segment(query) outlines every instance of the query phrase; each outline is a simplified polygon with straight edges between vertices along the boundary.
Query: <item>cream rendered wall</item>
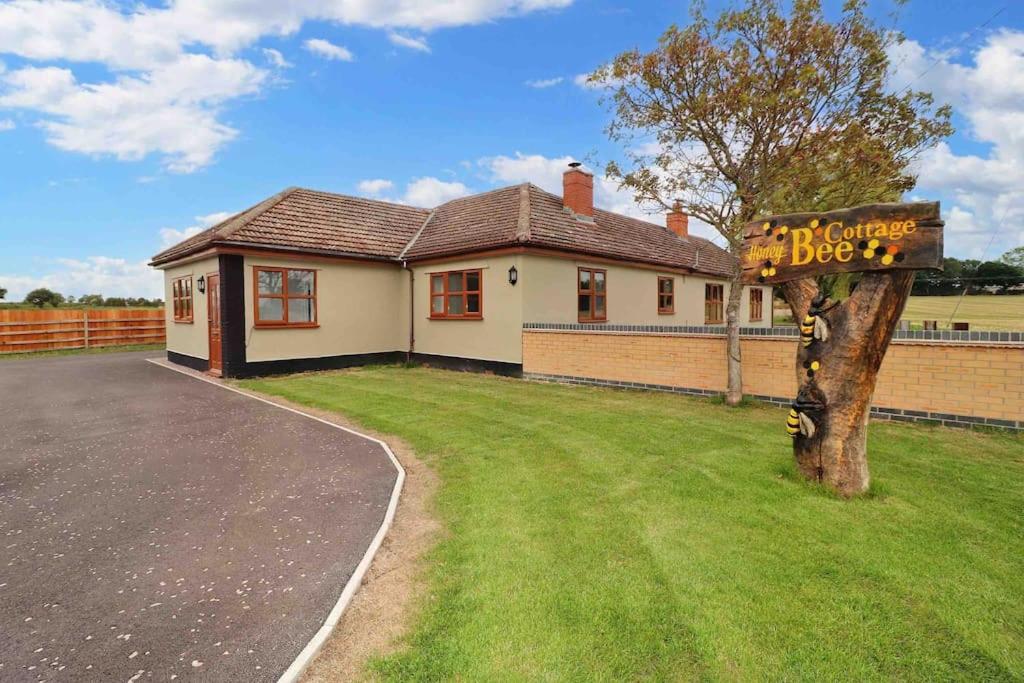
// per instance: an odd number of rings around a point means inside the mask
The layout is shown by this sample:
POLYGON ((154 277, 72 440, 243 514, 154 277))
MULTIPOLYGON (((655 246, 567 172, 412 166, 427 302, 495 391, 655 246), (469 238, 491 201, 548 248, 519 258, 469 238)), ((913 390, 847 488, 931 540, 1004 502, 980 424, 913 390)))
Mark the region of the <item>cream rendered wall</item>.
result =
POLYGON ((199 277, 218 273, 219 263, 217 258, 213 257, 164 270, 165 293, 164 297, 165 305, 167 350, 202 359, 209 359, 209 352, 207 309, 207 296, 198 292, 197 283, 199 277), (171 283, 175 278, 192 275, 193 299, 193 323, 174 322, 171 283))
POLYGON ((339 263, 253 257, 245 256, 244 261, 246 345, 246 359, 250 362, 408 350, 408 274, 396 264, 358 263, 339 263), (254 327, 253 266, 312 269, 317 271, 317 308, 319 328, 270 329, 254 327))
POLYGON ((520 255, 474 258, 428 265, 414 265, 415 351, 419 353, 515 363, 522 363, 522 327, 523 321, 522 294, 523 264, 520 255), (482 268, 482 320, 430 320, 429 277, 430 273, 471 269, 482 268), (508 283, 508 271, 514 264, 520 274, 520 283, 514 287, 508 283))
MULTIPOLYGON (((520 272, 520 282, 523 289, 523 313, 525 322, 577 323, 577 267, 591 267, 605 270, 607 274, 607 322, 618 324, 670 325, 704 325, 704 285, 708 282, 723 283, 726 300, 728 296, 729 284, 722 280, 633 267, 589 262, 585 258, 569 259, 525 254, 520 272), (658 276, 673 278, 675 283, 675 305, 673 314, 659 314, 657 308, 658 276)), ((741 324, 745 326, 770 326, 771 287, 764 287, 764 321, 749 323, 749 295, 745 293, 741 303, 741 324)))

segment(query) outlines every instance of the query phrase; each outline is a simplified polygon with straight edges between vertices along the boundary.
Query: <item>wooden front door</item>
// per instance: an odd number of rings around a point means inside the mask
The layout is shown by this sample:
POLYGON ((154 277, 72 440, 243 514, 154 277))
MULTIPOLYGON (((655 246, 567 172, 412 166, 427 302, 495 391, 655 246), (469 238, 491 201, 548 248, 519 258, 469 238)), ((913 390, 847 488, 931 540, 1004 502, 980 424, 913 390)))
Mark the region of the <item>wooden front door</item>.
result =
POLYGON ((219 274, 209 274, 207 278, 207 296, 209 351, 209 366, 210 372, 219 376, 222 371, 221 319, 219 274))

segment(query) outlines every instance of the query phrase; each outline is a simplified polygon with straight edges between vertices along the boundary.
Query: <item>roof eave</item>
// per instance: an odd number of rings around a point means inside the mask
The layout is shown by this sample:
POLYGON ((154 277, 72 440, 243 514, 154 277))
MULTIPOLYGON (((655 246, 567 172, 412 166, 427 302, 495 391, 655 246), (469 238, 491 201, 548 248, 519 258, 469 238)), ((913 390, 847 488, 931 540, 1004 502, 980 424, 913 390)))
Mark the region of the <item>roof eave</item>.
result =
POLYGON ((458 250, 450 250, 418 256, 406 256, 405 260, 412 263, 469 256, 513 248, 519 248, 527 252, 548 252, 554 254, 571 254, 583 257, 592 257, 606 259, 628 264, 639 264, 674 270, 690 274, 706 275, 712 277, 727 277, 721 274, 695 270, 693 267, 679 264, 674 264, 648 259, 631 258, 602 251, 576 249, 538 244, 516 240, 499 243, 485 247, 476 247, 458 250))

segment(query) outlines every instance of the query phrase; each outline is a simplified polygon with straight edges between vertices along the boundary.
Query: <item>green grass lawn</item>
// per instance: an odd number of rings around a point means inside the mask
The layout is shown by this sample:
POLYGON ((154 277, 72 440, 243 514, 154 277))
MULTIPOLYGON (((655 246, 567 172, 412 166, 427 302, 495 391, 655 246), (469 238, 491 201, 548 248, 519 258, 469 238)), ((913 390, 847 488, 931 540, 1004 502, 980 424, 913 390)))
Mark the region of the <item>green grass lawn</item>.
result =
POLYGON ((102 354, 119 352, 140 351, 157 351, 166 349, 164 343, 156 344, 141 344, 97 347, 86 349, 68 349, 48 350, 19 353, 6 353, 0 354, 0 360, 7 359, 27 359, 51 356, 80 355, 102 354))
POLYGON ((806 679, 1019 680, 1024 676, 1024 437, 885 423, 872 424, 869 450, 875 485, 868 497, 845 502, 798 480, 793 470, 782 410, 758 405, 731 410, 716 402, 671 395, 549 385, 437 370, 381 367, 244 382, 243 386, 341 413, 377 431, 401 436, 441 475, 437 511, 449 532, 429 557, 430 593, 402 651, 372 663, 382 678, 397 680, 569 680, 806 679))

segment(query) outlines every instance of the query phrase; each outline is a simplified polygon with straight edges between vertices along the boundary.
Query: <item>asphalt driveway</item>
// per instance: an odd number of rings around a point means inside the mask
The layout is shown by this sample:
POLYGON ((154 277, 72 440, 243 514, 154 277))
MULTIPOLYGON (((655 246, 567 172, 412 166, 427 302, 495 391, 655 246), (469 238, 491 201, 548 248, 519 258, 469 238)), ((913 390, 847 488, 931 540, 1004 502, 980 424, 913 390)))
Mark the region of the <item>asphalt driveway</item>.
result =
POLYGON ((319 629, 382 523, 398 472, 378 443, 144 361, 153 353, 111 354, 0 361, 0 680, 276 680, 319 629))

